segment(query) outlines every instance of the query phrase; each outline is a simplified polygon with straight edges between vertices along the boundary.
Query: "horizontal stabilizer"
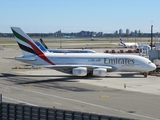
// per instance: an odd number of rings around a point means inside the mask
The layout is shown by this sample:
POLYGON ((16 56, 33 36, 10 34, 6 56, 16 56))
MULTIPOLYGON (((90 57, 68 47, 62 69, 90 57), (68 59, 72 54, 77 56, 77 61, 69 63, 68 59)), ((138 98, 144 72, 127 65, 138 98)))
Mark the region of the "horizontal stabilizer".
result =
POLYGON ((30 57, 20 56, 16 56, 15 58, 16 60, 25 61, 35 61, 37 59, 34 57, 30 57))

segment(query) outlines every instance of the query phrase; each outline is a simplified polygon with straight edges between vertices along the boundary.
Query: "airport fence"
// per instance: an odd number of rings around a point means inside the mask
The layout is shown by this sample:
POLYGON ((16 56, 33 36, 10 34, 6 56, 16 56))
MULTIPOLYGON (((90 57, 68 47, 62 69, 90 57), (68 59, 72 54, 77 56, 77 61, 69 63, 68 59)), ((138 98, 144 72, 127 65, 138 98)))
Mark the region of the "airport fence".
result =
POLYGON ((65 110, 52 108, 48 108, 42 107, 32 106, 20 104, 9 103, 1 102, 0 105, 0 120, 130 120, 132 119, 125 118, 121 118, 109 116, 96 114, 92 114, 88 113, 80 112, 65 110))
POLYGON ((0 94, 0 103, 2 103, 2 94, 0 94))
POLYGON ((2 94, 0 94, 0 120, 130 120, 132 119, 125 118, 121 118, 110 116, 95 114, 86 113, 82 112, 73 111, 58 109, 53 108, 49 108, 33 106, 26 105, 2 102, 2 94))

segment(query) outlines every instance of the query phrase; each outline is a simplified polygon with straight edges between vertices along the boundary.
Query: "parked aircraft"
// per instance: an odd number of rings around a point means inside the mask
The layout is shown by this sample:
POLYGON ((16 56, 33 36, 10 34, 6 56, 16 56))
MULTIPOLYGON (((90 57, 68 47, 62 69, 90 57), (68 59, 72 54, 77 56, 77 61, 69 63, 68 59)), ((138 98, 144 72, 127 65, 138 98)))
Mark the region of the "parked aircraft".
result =
POLYGON ((144 72, 144 77, 147 77, 147 73, 150 71, 155 70, 156 68, 155 64, 153 63, 148 59, 140 56, 132 55, 122 55, 99 53, 89 53, 91 54, 85 53, 78 54, 76 53, 52 53, 48 51, 42 51, 29 36, 25 33, 18 27, 11 27, 11 29, 21 50, 23 55, 15 57, 15 59, 32 65, 38 65, 54 69, 77 76, 84 76, 88 75, 101 76, 106 76, 107 71, 121 71, 144 72))
POLYGON ((120 39, 119 45, 121 45, 125 47, 125 48, 129 47, 133 47, 137 48, 138 47, 138 43, 126 43, 122 40, 121 36, 119 39, 120 39))
POLYGON ((40 40, 40 41, 43 46, 47 49, 48 49, 48 47, 44 42, 41 37, 40 40))
POLYGON ((68 39, 72 38, 76 38, 76 36, 69 36, 65 35, 64 38, 68 38, 68 39))
POLYGON ((55 49, 57 48, 53 49, 49 49, 42 39, 40 39, 41 44, 50 52, 57 53, 95 53, 95 51, 94 50, 86 49, 82 49, 84 48, 80 49, 55 49))

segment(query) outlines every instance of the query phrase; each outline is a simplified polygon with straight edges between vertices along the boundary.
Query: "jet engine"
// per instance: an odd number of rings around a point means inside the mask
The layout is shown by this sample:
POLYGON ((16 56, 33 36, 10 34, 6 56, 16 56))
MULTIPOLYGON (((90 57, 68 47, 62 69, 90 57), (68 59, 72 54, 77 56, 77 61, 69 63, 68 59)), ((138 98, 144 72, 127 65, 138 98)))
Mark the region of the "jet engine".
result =
POLYGON ((87 74, 87 68, 83 67, 76 67, 78 68, 73 68, 72 70, 72 74, 76 76, 86 76, 87 74))
POLYGON ((95 68, 97 69, 93 69, 93 75, 96 76, 106 76, 107 70, 108 69, 102 68, 95 68))

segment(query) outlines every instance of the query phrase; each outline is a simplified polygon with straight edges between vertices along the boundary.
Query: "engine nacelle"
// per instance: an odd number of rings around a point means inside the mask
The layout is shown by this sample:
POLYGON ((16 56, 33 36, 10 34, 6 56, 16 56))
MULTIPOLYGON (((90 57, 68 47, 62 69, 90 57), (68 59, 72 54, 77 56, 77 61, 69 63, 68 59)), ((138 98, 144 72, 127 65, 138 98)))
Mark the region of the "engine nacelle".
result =
POLYGON ((87 74, 87 68, 83 67, 76 67, 78 68, 73 68, 72 70, 72 74, 76 76, 86 76, 87 74))
POLYGON ((106 76, 107 70, 108 69, 102 68, 95 68, 97 69, 93 69, 93 75, 96 76, 106 76))

